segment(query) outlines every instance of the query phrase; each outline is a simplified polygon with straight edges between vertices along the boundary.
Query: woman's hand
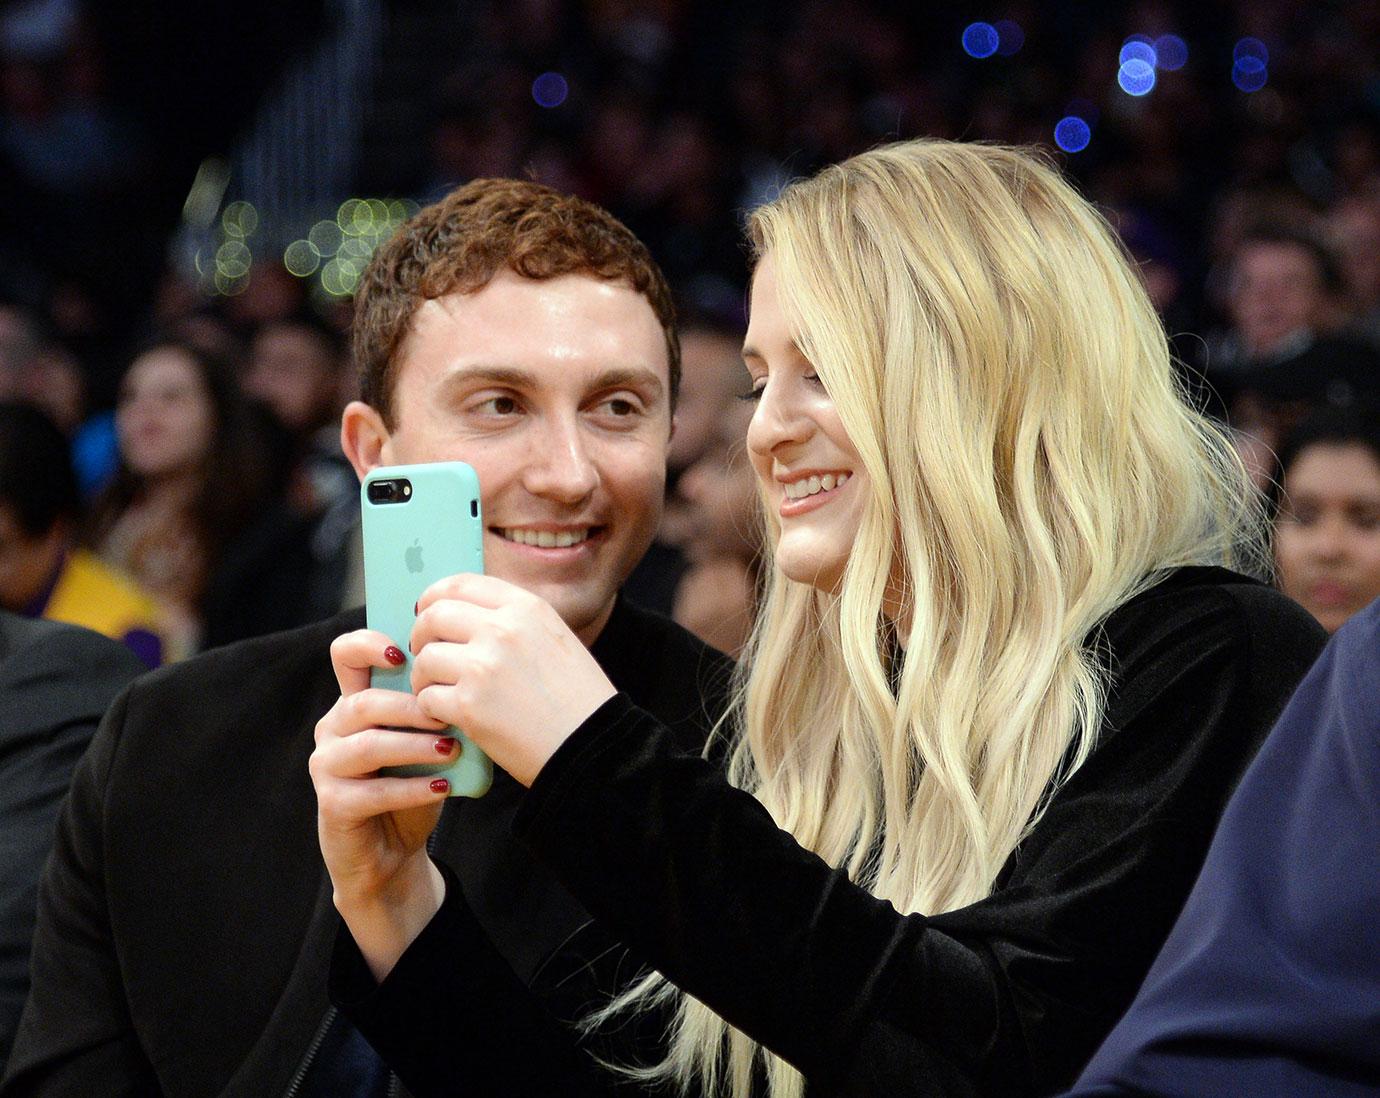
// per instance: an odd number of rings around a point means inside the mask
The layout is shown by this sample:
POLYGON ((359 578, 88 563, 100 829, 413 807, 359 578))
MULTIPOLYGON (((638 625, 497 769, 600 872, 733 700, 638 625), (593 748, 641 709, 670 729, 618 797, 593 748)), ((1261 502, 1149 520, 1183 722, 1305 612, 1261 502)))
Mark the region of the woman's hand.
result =
POLYGON ((382 777, 379 768, 414 763, 437 763, 455 759, 456 741, 445 735, 422 735, 399 728, 441 733, 448 723, 426 715, 411 694, 369 687, 370 667, 390 668, 403 663, 402 654, 384 634, 365 629, 340 636, 331 645, 332 663, 342 695, 316 726, 316 747, 308 764, 318 800, 318 833, 323 856, 334 887, 334 900, 376 979, 381 980, 440 907, 445 885, 424 847, 438 820, 448 789, 426 777, 382 777))
POLYGON ((460 728, 517 781, 528 786, 563 741, 616 690, 583 644, 545 600, 496 577, 461 573, 434 583, 422 596, 411 640, 413 653, 412 685, 421 711, 437 721, 460 728))

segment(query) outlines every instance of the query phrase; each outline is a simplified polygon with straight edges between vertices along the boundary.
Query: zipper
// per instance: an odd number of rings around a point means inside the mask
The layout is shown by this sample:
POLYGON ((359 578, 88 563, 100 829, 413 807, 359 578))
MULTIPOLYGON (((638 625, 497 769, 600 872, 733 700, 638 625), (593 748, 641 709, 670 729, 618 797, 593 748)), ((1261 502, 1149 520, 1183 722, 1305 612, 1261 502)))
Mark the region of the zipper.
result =
POLYGON ((306 1076, 338 1012, 333 1004, 328 1009, 282 1098, 296 1098, 306 1076))
MULTIPOLYGON (((333 1004, 328 1009, 282 1098, 296 1098, 328 1032, 338 1013, 338 1009, 333 1004)), ((390 1070, 389 1076, 388 1093, 389 1098, 399 1098, 401 1085, 398 1076, 390 1070)), ((429 855, 434 854, 442 821, 438 820, 437 826, 428 838, 426 848, 429 855)))

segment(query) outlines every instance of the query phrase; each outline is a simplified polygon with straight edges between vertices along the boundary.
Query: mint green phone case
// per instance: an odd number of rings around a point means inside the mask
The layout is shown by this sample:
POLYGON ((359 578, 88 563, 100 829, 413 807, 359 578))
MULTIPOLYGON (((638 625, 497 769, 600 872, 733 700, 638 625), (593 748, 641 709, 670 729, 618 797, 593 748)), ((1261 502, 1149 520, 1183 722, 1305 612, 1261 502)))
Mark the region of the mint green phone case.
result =
MULTIPOLYGON (((370 685, 409 693, 412 655, 407 649, 415 618, 414 607, 423 591, 437 580, 462 572, 483 573, 483 526, 478 479, 474 469, 458 461, 375 468, 361 484, 367 626, 386 634, 404 653, 407 662, 396 668, 373 668, 370 685), (371 484, 395 481, 394 503, 371 500, 371 484)), ((461 752, 455 763, 392 768, 387 773, 404 776, 443 776, 450 781, 450 796, 482 797, 492 782, 492 764, 488 757, 459 730, 452 730, 461 743, 461 752)), ((380 495, 388 486, 380 483, 380 495)))

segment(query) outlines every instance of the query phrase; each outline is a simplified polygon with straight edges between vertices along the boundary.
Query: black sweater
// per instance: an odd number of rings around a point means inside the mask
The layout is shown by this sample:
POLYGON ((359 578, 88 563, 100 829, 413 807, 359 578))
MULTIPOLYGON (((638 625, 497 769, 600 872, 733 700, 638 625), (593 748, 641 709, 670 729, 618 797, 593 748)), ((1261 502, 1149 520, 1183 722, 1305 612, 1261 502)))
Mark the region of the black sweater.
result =
POLYGON ((802 1071, 814 1095, 1020 1095, 1049 1093, 1070 1081, 1129 1002, 1188 894, 1225 799, 1325 638, 1305 612, 1268 588, 1219 569, 1183 569, 1113 612, 1102 631, 1113 683, 1098 745, 1005 865, 991 897, 935 917, 902 913, 853 884, 774 825, 762 806, 623 695, 608 701, 557 751, 524 798, 513 828, 597 920, 550 957, 527 992, 485 938, 453 876, 442 908, 379 988, 374 985, 347 932, 340 933, 333 968, 333 996, 417 1095, 591 1095, 649 1092, 597 1066, 590 1052, 624 1062, 656 1056, 660 1017, 577 1039, 571 1026, 646 962, 802 1071))

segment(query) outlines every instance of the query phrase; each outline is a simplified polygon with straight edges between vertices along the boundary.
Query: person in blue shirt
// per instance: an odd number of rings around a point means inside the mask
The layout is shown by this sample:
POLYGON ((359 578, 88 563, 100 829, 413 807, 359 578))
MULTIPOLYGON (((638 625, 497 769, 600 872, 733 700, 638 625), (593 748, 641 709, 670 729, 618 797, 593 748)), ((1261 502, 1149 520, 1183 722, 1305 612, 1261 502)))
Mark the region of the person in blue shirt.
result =
POLYGON ((1303 680, 1228 805, 1199 880, 1135 1001, 1088 1066, 1069 1095, 1084 1098, 1119 1096, 1308 1096, 1312 1098, 1350 1098, 1380 1093, 1380 600, 1345 623, 1303 680))

